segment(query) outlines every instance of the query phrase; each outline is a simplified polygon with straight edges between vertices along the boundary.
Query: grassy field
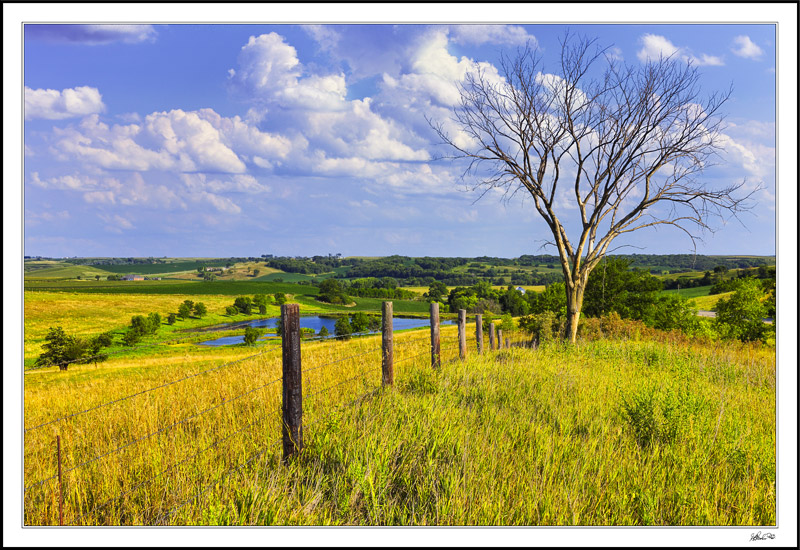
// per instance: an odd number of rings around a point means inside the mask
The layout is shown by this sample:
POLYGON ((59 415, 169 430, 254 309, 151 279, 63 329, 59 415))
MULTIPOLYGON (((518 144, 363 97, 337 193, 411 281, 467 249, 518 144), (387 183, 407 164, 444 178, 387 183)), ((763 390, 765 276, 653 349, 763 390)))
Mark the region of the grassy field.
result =
MULTIPOLYGON (((375 298, 354 298, 356 305, 348 307, 327 304, 316 300, 317 287, 285 283, 262 283, 250 281, 187 282, 183 281, 96 281, 88 282, 72 281, 35 281, 27 285, 25 293, 24 307, 25 321, 24 346, 24 361, 26 368, 30 367, 41 352, 44 338, 51 327, 60 326, 69 334, 88 337, 107 331, 122 333, 134 315, 147 315, 152 312, 159 313, 163 320, 158 334, 149 340, 165 340, 179 336, 182 330, 223 323, 279 316, 279 306, 269 305, 265 314, 227 316, 225 309, 233 304, 235 297, 284 292, 291 301, 301 304, 301 314, 329 313, 380 312, 382 300, 375 298), (168 313, 176 313, 183 300, 205 303, 209 313, 202 319, 191 318, 177 321, 175 325, 166 325, 168 313)), ((400 314, 423 314, 429 310, 429 304, 422 301, 398 301, 394 301, 394 312, 400 314)))
POLYGON ((643 341, 628 338, 580 342, 576 347, 548 343, 536 350, 512 348, 477 356, 471 335, 467 362, 455 359, 455 327, 442 327, 443 368, 430 369, 427 330, 412 331, 395 337, 395 387, 380 391, 380 337, 361 338, 348 342, 311 342, 302 344, 305 451, 289 464, 281 464, 279 439, 280 352, 274 344, 211 350, 183 344, 149 357, 111 359, 107 364, 33 373, 25 377, 25 525, 57 525, 55 436, 61 436, 64 466, 65 523, 79 525, 771 525, 775 523, 775 348, 729 343, 722 345, 677 340, 643 341), (84 409, 90 412, 40 426, 84 409), (135 396, 106 406, 99 406, 128 395, 135 396))

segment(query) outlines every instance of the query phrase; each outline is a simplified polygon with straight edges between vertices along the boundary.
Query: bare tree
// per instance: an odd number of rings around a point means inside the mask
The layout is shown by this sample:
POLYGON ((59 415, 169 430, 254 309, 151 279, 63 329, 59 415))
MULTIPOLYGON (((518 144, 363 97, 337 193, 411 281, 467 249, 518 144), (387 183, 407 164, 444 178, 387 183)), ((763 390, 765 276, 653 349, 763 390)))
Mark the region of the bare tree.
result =
POLYGON ((561 41, 560 74, 547 74, 541 71, 541 58, 529 47, 519 50, 513 60, 503 56, 498 76, 476 67, 459 86, 460 102, 454 109, 449 132, 443 123, 428 121, 441 138, 454 152, 451 158, 468 160, 463 179, 475 182, 473 190, 502 188, 507 198, 524 189, 530 194, 536 209, 549 228, 558 251, 566 285, 568 315, 566 336, 574 343, 588 275, 607 252, 615 237, 648 227, 671 225, 685 232, 695 246, 701 231, 710 230, 709 217, 742 212, 749 196, 735 197, 745 182, 714 190, 698 178, 722 146, 720 107, 729 99, 730 91, 700 100, 699 73, 691 64, 667 57, 634 66, 618 63, 591 39, 566 37, 561 41), (569 239, 564 208, 574 211, 573 239, 569 239))

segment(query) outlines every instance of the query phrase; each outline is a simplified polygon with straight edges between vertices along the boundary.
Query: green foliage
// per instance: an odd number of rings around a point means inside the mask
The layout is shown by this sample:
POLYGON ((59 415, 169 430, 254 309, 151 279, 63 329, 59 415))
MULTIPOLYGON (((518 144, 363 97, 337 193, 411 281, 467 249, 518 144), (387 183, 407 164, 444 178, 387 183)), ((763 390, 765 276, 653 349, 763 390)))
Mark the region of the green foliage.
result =
POLYGON ((663 286, 662 282, 645 271, 628 269, 632 261, 607 257, 590 273, 585 290, 582 313, 589 316, 597 317, 612 311, 617 311, 624 318, 643 319, 646 311, 656 299, 656 292, 662 290, 663 286))
MULTIPOLYGON (((73 335, 67 335, 61 326, 51 327, 45 337, 45 344, 42 346, 45 351, 36 359, 35 366, 45 366, 59 364, 67 362, 77 361, 87 353, 90 344, 86 340, 73 335)), ((66 370, 66 365, 60 365, 62 370, 66 370)))
POLYGON ((267 310, 266 305, 262 304, 258 304, 259 314, 263 315, 266 314, 267 310))
POLYGON ((640 447, 647 447, 654 443, 663 444, 671 444, 685 434, 694 418, 701 415, 705 407, 705 402, 686 389, 676 389, 674 384, 663 389, 651 383, 640 386, 628 394, 621 395, 620 412, 630 428, 635 439, 640 447))
POLYGON ((565 330, 565 323, 563 317, 552 311, 546 311, 536 314, 532 314, 522 317, 518 321, 519 327, 529 333, 540 344, 562 338, 565 330))
POLYGON ((321 337, 325 337, 329 336, 329 332, 327 328, 328 327, 322 326, 319 331, 317 335, 321 337))
POLYGON ((738 288, 729 298, 720 299, 715 306, 717 328, 720 333, 730 338, 734 338, 744 341, 766 341, 774 331, 774 324, 765 324, 762 319, 767 316, 767 307, 762 301, 765 297, 761 284, 756 279, 742 279, 738 288))
POLYGON ((244 337, 244 343, 249 346, 253 346, 261 334, 261 331, 253 327, 249 326, 245 328, 244 337))
POLYGON ((176 321, 177 317, 175 313, 169 313, 167 319, 167 323, 170 325, 174 325, 176 321))
POLYGON ((435 281, 430 284, 428 291, 428 300, 431 302, 438 302, 443 300, 448 293, 447 286, 443 283, 439 281, 435 281))
POLYGON ((335 324, 334 328, 337 339, 344 340, 349 340, 353 331, 351 326, 350 321, 347 316, 343 316, 338 318, 335 324))
POLYGON ((275 304, 279 306, 285 304, 287 299, 285 294, 282 292, 278 292, 274 294, 274 300, 275 304))
POLYGON ((320 285, 318 298, 322 301, 332 304, 346 304, 350 302, 350 298, 345 293, 340 282, 338 280, 331 278, 323 280, 320 285))
POLYGON ((503 315, 499 328, 506 333, 512 331, 516 328, 511 314, 509 313, 503 315))
POLYGON ((154 312, 149 314, 147 320, 147 327, 146 325, 147 334, 155 334, 160 327, 161 323, 161 318, 160 314, 154 312))
POLYGON ((362 333, 367 332, 370 328, 371 324, 369 316, 362 312, 356 312, 353 316, 350 322, 351 329, 353 333, 362 333))
POLYGON ((558 314, 565 315, 566 311, 566 288, 564 282, 559 282, 548 285, 543 292, 539 293, 533 292, 526 293, 526 298, 530 305, 530 314, 540 314, 546 312, 550 312, 558 314))
POLYGON ((194 312, 197 317, 201 318, 205 315, 207 314, 207 308, 204 303, 200 302, 197 302, 194 306, 194 312))
POLYGON ((178 315, 183 319, 184 319, 188 318, 191 314, 192 308, 185 303, 182 303, 179 307, 178 311, 178 315))
POLYGON ((240 296, 235 299, 233 306, 241 313, 249 315, 251 312, 253 303, 251 298, 246 296, 240 296))

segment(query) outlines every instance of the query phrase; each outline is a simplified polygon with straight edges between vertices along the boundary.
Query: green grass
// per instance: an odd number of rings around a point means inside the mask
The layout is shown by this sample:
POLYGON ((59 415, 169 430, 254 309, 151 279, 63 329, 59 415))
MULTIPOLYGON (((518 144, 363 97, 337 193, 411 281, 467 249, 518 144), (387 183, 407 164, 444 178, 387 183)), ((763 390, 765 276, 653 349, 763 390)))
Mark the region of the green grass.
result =
MULTIPOLYGON (((395 385, 344 408, 335 408, 380 386, 380 355, 361 357, 312 371, 311 367, 372 349, 379 338, 304 345, 305 450, 287 465, 280 463, 280 445, 269 448, 279 433, 278 416, 194 457, 216 439, 239 430, 269 410, 278 410, 280 387, 234 402, 155 440, 146 441, 67 476, 65 517, 69 520, 90 511, 80 524, 149 525, 186 500, 165 523, 173 525, 775 525, 775 348, 731 343, 722 346, 695 342, 614 340, 545 345, 538 350, 513 349, 476 356, 472 342, 467 362, 453 360, 453 349, 444 345, 442 369, 431 370, 424 341, 396 350, 395 385), (179 467, 104 507, 94 508, 183 459, 179 467), (239 470, 235 469, 265 449, 265 455, 239 470), (421 359, 400 361, 422 351, 421 359), (330 393, 316 393, 337 383, 330 393)), ((172 386, 141 399, 126 401, 99 415, 86 415, 58 428, 69 465, 257 386, 279 374, 280 360, 249 360, 194 384, 172 386)), ((161 361, 26 377, 25 426, 213 364, 212 355, 164 366, 161 361)), ((50 427, 26 437, 26 485, 54 470, 50 427)), ((58 509, 50 488, 27 493, 25 523, 39 525, 57 522, 58 509)), ((443 344, 454 342, 454 329, 444 328, 443 344)))
POLYGON ((708 296, 711 285, 706 286, 702 286, 690 288, 686 288, 666 290, 662 291, 663 294, 672 295, 676 295, 686 299, 690 299, 708 296))

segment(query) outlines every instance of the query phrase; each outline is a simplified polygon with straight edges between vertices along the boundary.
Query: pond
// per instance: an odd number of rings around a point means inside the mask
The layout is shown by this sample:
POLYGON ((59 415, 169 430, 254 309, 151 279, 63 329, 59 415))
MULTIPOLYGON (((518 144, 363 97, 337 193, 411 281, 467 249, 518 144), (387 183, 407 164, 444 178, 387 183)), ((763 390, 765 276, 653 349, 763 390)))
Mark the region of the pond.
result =
MULTIPOLYGON (((335 333, 335 324, 338 317, 304 316, 300 316, 300 327, 311 329, 316 333, 324 326, 332 337, 335 333)), ((244 328, 248 326, 263 329, 275 329, 279 317, 260 319, 247 322, 232 323, 215 328, 215 330, 222 330, 226 328, 244 328)), ((393 317, 393 331, 431 326, 428 318, 413 318, 393 317)), ((224 337, 198 343, 202 345, 218 346, 240 344, 244 342, 244 335, 224 337)), ((454 324, 452 320, 440 320, 440 325, 454 324)), ((380 329, 372 333, 379 333, 380 329)))

